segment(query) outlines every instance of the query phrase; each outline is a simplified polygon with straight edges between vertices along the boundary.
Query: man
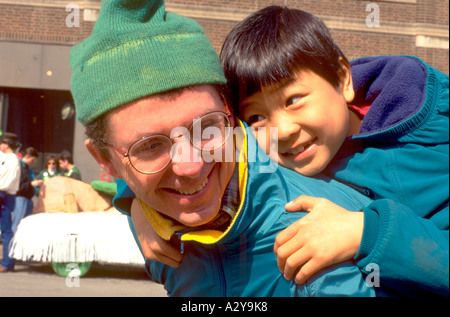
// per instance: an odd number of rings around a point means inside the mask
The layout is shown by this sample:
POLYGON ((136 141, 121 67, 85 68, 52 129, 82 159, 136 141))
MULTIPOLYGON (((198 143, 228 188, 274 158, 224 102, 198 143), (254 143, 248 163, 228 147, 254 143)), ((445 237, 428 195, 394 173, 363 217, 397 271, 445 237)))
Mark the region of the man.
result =
POLYGON ((69 151, 65 150, 63 151, 62 151, 58 157, 60 169, 61 167, 64 171, 64 176, 79 180, 81 180, 81 173, 79 169, 75 166, 72 155, 69 151))
POLYGON ((0 140, 0 152, 3 153, 0 159, 0 191, 1 235, 3 247, 3 256, 0 268, 0 274, 14 270, 14 260, 9 257, 9 244, 13 236, 12 229, 12 219, 11 214, 14 208, 15 202, 15 195, 19 189, 20 179, 20 162, 15 152, 20 146, 17 135, 13 133, 4 132, 0 140))
POLYGON ((35 189, 33 185, 37 184, 34 180, 34 173, 31 168, 35 163, 39 157, 39 153, 34 147, 29 147, 23 152, 23 156, 20 160, 21 165, 20 180, 19 189, 16 194, 15 199, 15 203, 14 208, 12 212, 12 229, 13 235, 17 230, 17 228, 21 220, 25 217, 31 214, 33 210, 33 203, 31 199, 36 193, 35 189))
POLYGON ((163 284, 171 296, 374 296, 376 290, 366 285, 364 277, 355 265, 349 262, 325 270, 306 285, 297 285, 284 279, 278 269, 273 249, 276 234, 306 214, 285 212, 284 203, 302 194, 327 198, 350 210, 358 210, 367 202, 367 198, 344 186, 324 177, 306 178, 281 167, 265 172, 269 159, 258 147, 253 135, 245 130, 245 126, 230 114, 226 92, 223 87, 226 83, 218 57, 200 26, 194 21, 165 11, 164 1, 112 1, 102 3, 102 9, 92 35, 71 51, 72 89, 79 121, 84 124, 89 138, 84 144, 103 169, 119 180, 115 206, 128 215, 131 230, 145 253, 146 235, 150 226, 164 239, 182 250, 184 258, 177 268, 154 261, 147 261, 146 268, 152 279, 163 284))

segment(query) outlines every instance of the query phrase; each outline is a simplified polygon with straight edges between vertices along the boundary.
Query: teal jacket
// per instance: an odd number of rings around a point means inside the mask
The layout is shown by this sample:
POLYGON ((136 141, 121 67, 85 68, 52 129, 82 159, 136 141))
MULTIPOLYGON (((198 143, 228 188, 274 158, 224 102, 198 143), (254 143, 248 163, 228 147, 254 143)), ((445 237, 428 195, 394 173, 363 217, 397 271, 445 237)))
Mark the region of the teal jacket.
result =
POLYGON ((361 246, 356 258, 357 264, 363 271, 369 262, 379 264, 381 283, 400 293, 415 296, 434 294, 449 296, 449 77, 416 58, 407 56, 382 56, 363 58, 351 62, 355 93, 355 107, 370 106, 362 122, 360 133, 347 139, 326 174, 359 190, 375 200, 363 208, 365 225, 361 246))
MULTIPOLYGON (((173 268, 155 261, 146 261, 147 272, 154 281, 163 284, 169 296, 334 296, 373 296, 384 294, 381 288, 366 282, 366 277, 353 262, 346 262, 323 271, 303 285, 298 285, 284 279, 278 268, 273 248, 276 235, 282 230, 306 214, 302 212, 286 212, 284 206, 289 201, 303 194, 326 198, 348 209, 357 211, 370 204, 370 199, 354 190, 326 177, 308 178, 270 162, 266 154, 258 148, 252 134, 248 133, 238 145, 239 153, 237 166, 239 174, 239 189, 241 201, 237 214, 225 232, 201 231, 186 231, 176 226, 166 232, 166 237, 158 231, 164 221, 156 211, 147 206, 148 210, 144 209, 147 218, 151 224, 160 221, 154 228, 164 239, 170 239, 172 233, 180 239, 184 253, 184 258, 179 268, 173 268)), ((114 201, 115 206, 124 213, 128 213, 134 195, 124 182, 118 180, 118 193, 114 201)), ((133 223, 129 216, 129 221, 132 232, 136 235, 133 223)), ((168 228, 174 225, 165 223, 168 228)))

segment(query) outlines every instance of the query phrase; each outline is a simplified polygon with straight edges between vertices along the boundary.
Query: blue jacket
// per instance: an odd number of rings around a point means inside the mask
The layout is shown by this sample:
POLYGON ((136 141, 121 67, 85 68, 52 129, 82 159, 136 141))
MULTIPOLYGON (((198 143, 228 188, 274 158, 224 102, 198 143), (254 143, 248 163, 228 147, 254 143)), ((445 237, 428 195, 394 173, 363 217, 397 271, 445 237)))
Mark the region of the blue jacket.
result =
MULTIPOLYGON (((164 285, 170 296, 374 296, 382 293, 381 288, 367 286, 365 276, 353 262, 346 262, 323 271, 303 285, 297 285, 284 279, 277 266, 273 247, 276 235, 282 230, 306 214, 302 212, 286 212, 284 206, 289 201, 303 194, 326 198, 348 209, 357 211, 370 203, 370 199, 354 190, 326 177, 308 178, 270 162, 268 156, 256 146, 256 141, 250 132, 238 143, 239 155, 237 166, 239 174, 239 189, 241 200, 237 213, 230 226, 225 232, 205 231, 189 231, 183 234, 184 230, 161 218, 156 211, 147 206, 144 210, 147 218, 161 236, 161 227, 165 225, 165 239, 169 239, 171 234, 178 232, 184 251, 184 258, 180 266, 176 269, 155 261, 146 261, 146 268, 152 279, 164 285), (262 172, 265 168, 273 168, 272 172, 262 172)), ((128 214, 133 194, 123 181, 118 181, 118 194, 114 201, 116 208, 128 214)), ((128 217, 132 232, 136 235, 132 220, 128 217)))
POLYGON ((351 63, 356 96, 355 105, 371 105, 363 120, 360 133, 347 139, 328 171, 328 176, 351 185, 375 200, 364 207, 365 225, 361 246, 356 258, 357 264, 363 271, 369 262, 379 264, 381 283, 390 287, 401 293, 418 296, 433 293, 449 296, 449 80, 448 76, 427 65, 417 58, 406 56, 384 56, 357 59, 351 63))

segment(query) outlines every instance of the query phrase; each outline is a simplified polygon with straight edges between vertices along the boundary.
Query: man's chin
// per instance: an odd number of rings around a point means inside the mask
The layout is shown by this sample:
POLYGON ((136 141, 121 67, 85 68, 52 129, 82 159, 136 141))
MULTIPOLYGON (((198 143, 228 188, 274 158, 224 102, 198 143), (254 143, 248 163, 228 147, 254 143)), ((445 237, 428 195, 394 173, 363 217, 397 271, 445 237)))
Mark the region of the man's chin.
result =
POLYGON ((214 220, 218 213, 218 211, 213 212, 209 212, 201 211, 203 212, 188 213, 180 215, 178 222, 186 226, 191 227, 196 227, 204 225, 214 220))

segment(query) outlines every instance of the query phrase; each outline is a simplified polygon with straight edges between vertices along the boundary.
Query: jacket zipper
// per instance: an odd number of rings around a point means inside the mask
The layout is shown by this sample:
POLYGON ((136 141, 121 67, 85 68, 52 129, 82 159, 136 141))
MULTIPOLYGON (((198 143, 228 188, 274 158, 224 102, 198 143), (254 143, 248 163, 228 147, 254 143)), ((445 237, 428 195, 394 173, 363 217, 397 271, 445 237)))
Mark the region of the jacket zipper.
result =
POLYGON ((216 262, 216 265, 218 269, 219 281, 219 297, 225 297, 226 295, 226 282, 225 275, 222 263, 222 259, 219 247, 218 245, 213 245, 213 249, 216 262))
POLYGON ((183 235, 186 231, 184 230, 179 230, 181 231, 177 231, 172 235, 176 236, 177 239, 180 245, 179 244, 180 253, 183 254, 184 254, 184 241, 181 239, 183 235))
MULTIPOLYGON (((222 259, 219 247, 218 245, 214 244, 212 247, 213 252, 214 256, 214 260, 217 268, 217 271, 219 279, 219 297, 225 297, 226 295, 226 282, 225 275, 222 263, 222 259)), ((182 236, 187 232, 192 231, 188 229, 189 230, 184 230, 176 231, 174 234, 178 240, 180 244, 180 250, 181 254, 184 254, 184 241, 182 241, 182 236)))

